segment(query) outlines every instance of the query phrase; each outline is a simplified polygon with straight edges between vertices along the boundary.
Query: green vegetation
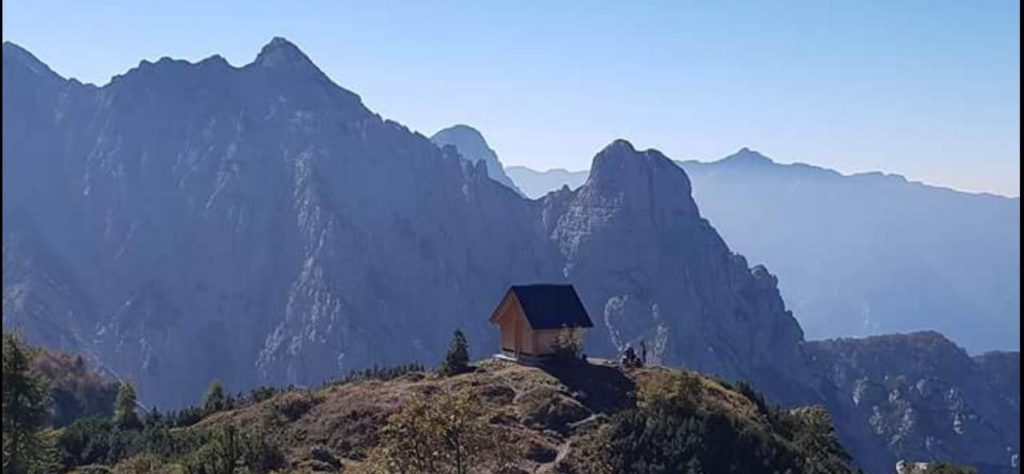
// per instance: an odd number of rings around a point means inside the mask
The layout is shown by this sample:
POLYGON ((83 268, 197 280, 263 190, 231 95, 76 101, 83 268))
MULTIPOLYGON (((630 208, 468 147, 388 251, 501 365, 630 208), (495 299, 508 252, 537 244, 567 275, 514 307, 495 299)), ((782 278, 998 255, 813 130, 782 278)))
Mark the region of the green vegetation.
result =
POLYGON ((741 392, 753 413, 743 414, 727 410, 709 409, 707 389, 698 377, 683 372, 672 372, 653 375, 641 386, 637 406, 614 414, 608 423, 585 441, 581 465, 583 472, 690 473, 760 472, 840 473, 850 472, 848 455, 835 439, 827 412, 819 408, 788 411, 767 407, 759 394, 750 390, 741 392))
POLYGON ((440 372, 445 375, 455 375, 469 371, 469 356, 468 343, 464 334, 460 329, 456 329, 453 334, 453 337, 440 369, 440 372))
POLYGON ((137 393, 131 380, 127 379, 121 382, 115 403, 115 413, 114 418, 116 425, 122 428, 130 429, 139 427, 140 421, 137 412, 137 393))
POLYGON ((416 363, 411 363, 390 367, 379 367, 375 365, 370 368, 354 371, 340 379, 327 384, 334 385, 342 384, 364 380, 374 380, 385 381, 394 379, 410 373, 425 372, 428 370, 422 364, 416 363))
POLYGON ((556 359, 564 361, 574 361, 579 359, 583 347, 584 335, 583 330, 579 328, 574 328, 562 327, 552 343, 552 348, 556 359))
POLYGON ((977 474, 978 471, 974 467, 954 464, 945 462, 936 462, 934 463, 928 463, 924 469, 914 469, 910 471, 910 474, 977 474))
POLYGON ((279 390, 263 387, 254 390, 240 401, 225 393, 222 383, 214 382, 202 408, 189 407, 176 412, 162 413, 156 410, 139 414, 137 390, 129 379, 117 385, 86 369, 83 358, 50 353, 24 344, 14 334, 3 334, 3 474, 20 474, 63 472, 74 470, 81 472, 178 472, 196 474, 232 473, 239 472, 264 473, 284 467, 282 443, 265 421, 240 430, 233 427, 192 427, 206 417, 238 405, 259 403, 277 395, 279 390))
POLYGON ((80 420, 61 431, 57 442, 60 466, 66 470, 87 466, 104 465, 122 467, 124 472, 151 472, 146 469, 140 469, 140 465, 175 466, 188 473, 234 473, 243 468, 249 473, 266 473, 284 466, 282 443, 264 424, 242 430, 229 426, 213 429, 177 429, 164 417, 147 415, 138 428, 123 428, 109 420, 93 418, 80 420))
POLYGON ((742 472, 849 473, 849 458, 834 437, 829 415, 819 407, 784 410, 770 406, 748 384, 731 385, 699 374, 661 368, 625 369, 599 364, 557 364, 541 369, 491 360, 470 366, 465 336, 457 331, 444 362, 435 373, 416 364, 358 371, 314 389, 258 387, 247 394, 232 394, 221 381, 213 381, 198 405, 175 411, 140 411, 134 384, 123 381, 106 407, 58 428, 48 413, 52 408, 46 380, 29 362, 33 351, 12 336, 4 338, 4 474, 46 472, 219 474, 322 471, 428 473, 513 472, 544 470, 567 472, 694 472, 742 472))
POLYGON ((31 352, 24 346, 16 335, 4 334, 2 344, 2 463, 3 474, 49 472, 52 459, 49 441, 44 435, 43 430, 48 420, 48 411, 49 399, 48 388, 42 377, 30 367, 31 352))
POLYGON ((379 445, 371 454, 366 466, 367 472, 434 473, 466 474, 472 469, 478 472, 482 467, 491 473, 513 464, 516 445, 501 442, 503 430, 489 423, 481 406, 465 394, 455 395, 445 393, 426 399, 413 400, 391 417, 381 431, 379 445))
POLYGON ((925 470, 925 474, 977 474, 977 470, 976 468, 969 466, 958 465, 942 462, 930 464, 925 470))
POLYGON ((49 387, 51 407, 50 412, 50 425, 57 427, 66 426, 78 419, 93 416, 107 417, 112 416, 114 399, 118 390, 118 384, 91 369, 81 355, 70 355, 29 348, 31 355, 31 368, 41 376, 49 387))
POLYGON ((203 408, 208 413, 214 413, 225 409, 234 404, 225 391, 223 382, 218 379, 213 381, 209 387, 204 397, 203 408))

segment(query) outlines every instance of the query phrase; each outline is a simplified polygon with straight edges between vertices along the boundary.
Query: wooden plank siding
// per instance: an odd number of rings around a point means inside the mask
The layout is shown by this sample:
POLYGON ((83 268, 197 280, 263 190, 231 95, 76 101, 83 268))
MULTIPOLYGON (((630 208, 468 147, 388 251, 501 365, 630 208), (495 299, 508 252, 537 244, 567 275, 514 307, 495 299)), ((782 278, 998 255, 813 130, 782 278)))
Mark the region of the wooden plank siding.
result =
POLYGON ((553 353, 555 340, 562 329, 550 329, 536 330, 531 327, 514 294, 510 294, 502 303, 496 313, 494 322, 499 328, 501 335, 501 350, 508 355, 516 356, 520 355, 539 356, 553 353))

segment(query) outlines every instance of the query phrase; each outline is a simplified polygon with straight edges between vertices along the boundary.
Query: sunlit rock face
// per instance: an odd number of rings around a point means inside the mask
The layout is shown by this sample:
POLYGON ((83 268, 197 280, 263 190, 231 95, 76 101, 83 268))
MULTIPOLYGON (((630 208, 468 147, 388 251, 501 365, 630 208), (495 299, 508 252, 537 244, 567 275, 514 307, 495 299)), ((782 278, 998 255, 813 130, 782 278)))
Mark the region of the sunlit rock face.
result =
POLYGON ((216 57, 194 64, 167 59, 144 63, 100 88, 64 80, 15 45, 4 46, 4 326, 23 326, 30 338, 61 346, 76 346, 96 356, 112 371, 136 378, 144 400, 164 406, 191 403, 214 376, 239 389, 259 383, 315 383, 359 367, 417 360, 433 363, 455 327, 466 327, 482 355, 493 338, 485 321, 493 303, 510 283, 553 279, 556 257, 539 225, 539 208, 488 178, 485 169, 445 152, 425 138, 368 111, 356 95, 332 84, 295 46, 279 38, 266 46, 254 62, 238 69, 216 57))
POLYGON ((5 282, 5 323, 26 325, 52 344, 83 347, 115 372, 137 378, 144 398, 163 405, 188 403, 215 376, 238 388, 261 383, 312 384, 367 365, 436 360, 454 327, 466 328, 479 356, 489 353, 495 337, 485 318, 506 287, 516 282, 567 281, 574 282, 601 324, 589 342, 594 354, 612 356, 626 344, 647 340, 657 361, 690 365, 732 377, 757 378, 762 364, 779 374, 790 370, 802 336, 764 269, 750 270, 742 257, 732 254, 694 205, 686 175, 655 151, 640 152, 618 140, 595 157, 593 176, 582 189, 541 202, 527 200, 489 174, 496 159, 480 136, 455 127, 434 137, 466 148, 443 147, 367 110, 356 95, 335 85, 292 43, 275 38, 251 64, 235 68, 218 56, 194 64, 170 59, 146 62, 99 88, 62 79, 17 46, 5 45, 4 120, 4 230, 39 238, 4 239, 5 260, 16 262, 5 282), (45 310, 29 303, 41 297, 56 302, 45 310))
POLYGON ((577 284, 582 298, 600 323, 591 347, 598 352, 610 352, 643 342, 656 360, 673 365, 682 364, 732 378, 754 380, 786 400, 798 401, 803 394, 786 392, 785 387, 810 384, 800 353, 802 334, 798 324, 785 307, 776 288, 776 279, 761 266, 751 270, 743 257, 732 252, 710 224, 702 218, 690 194, 690 184, 685 172, 656 150, 637 151, 625 140, 616 140, 595 157, 588 181, 575 191, 550 194, 544 200, 547 231, 563 257, 562 275, 577 284))

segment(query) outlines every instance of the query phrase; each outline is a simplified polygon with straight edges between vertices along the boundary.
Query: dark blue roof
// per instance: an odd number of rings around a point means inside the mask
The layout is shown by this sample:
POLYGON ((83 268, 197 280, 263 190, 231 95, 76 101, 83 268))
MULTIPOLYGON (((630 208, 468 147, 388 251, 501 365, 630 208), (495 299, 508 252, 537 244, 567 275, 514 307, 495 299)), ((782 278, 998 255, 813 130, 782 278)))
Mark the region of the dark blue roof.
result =
POLYGON ((535 329, 553 329, 565 327, 573 328, 580 327, 586 328, 594 327, 584 307, 572 285, 564 284, 535 284, 533 285, 520 285, 512 286, 509 291, 515 294, 531 327, 535 329))

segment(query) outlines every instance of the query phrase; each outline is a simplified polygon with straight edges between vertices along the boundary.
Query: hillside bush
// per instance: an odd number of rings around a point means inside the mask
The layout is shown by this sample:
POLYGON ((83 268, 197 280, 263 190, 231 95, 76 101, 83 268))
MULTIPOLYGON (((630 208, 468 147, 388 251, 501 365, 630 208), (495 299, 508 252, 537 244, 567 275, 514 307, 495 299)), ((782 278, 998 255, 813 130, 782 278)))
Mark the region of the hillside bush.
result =
MULTIPOLYGON (((619 473, 661 473, 680 472, 703 473, 744 472, 850 473, 849 457, 836 440, 827 414, 812 410, 795 413, 776 411, 766 418, 779 420, 780 427, 773 423, 766 427, 756 420, 744 419, 740 415, 707 410, 701 405, 700 380, 690 374, 667 373, 655 377, 641 388, 637 407, 614 414, 609 422, 583 443, 580 458, 586 472, 619 473)), ((746 395, 757 406, 761 396, 752 390, 746 395)))
POLYGON ((582 351, 584 339, 584 333, 582 329, 565 327, 561 328, 552 342, 552 348, 554 359, 561 361, 576 361, 580 359, 580 355, 582 351))
POLYGON ((380 434, 380 443, 370 454, 365 466, 368 472, 391 472, 440 474, 444 473, 463 474, 483 468, 487 472, 496 472, 505 468, 521 455, 518 445, 507 441, 505 431, 500 427, 491 425, 480 405, 467 395, 438 394, 430 399, 422 398, 410 401, 399 411, 391 416, 380 434))

